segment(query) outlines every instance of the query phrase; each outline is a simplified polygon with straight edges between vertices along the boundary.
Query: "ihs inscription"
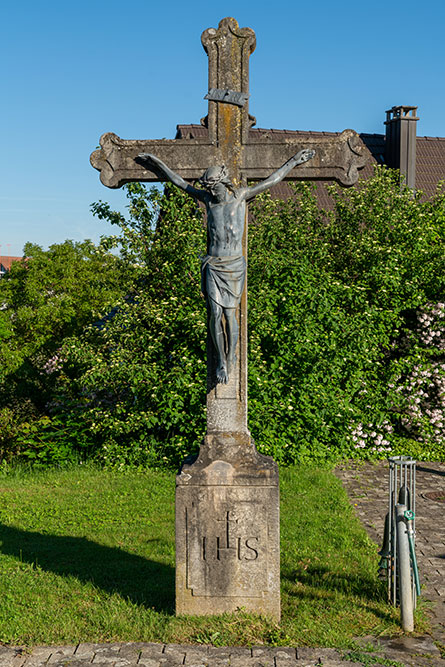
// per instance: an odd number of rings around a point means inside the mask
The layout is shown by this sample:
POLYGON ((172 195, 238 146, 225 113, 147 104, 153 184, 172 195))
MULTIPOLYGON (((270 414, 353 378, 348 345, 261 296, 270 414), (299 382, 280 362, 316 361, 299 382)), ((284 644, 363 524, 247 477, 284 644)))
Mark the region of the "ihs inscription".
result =
POLYGON ((257 559, 259 554, 259 538, 256 537, 243 539, 241 538, 236 538, 236 545, 231 547, 223 545, 220 536, 209 540, 205 535, 202 539, 202 559, 205 561, 215 558, 218 562, 222 560, 225 553, 232 551, 236 556, 238 560, 252 561, 257 559), (255 549, 251 544, 255 544, 255 549))
POLYGON ((218 507, 212 507, 214 500, 210 495, 193 504, 187 509, 186 518, 187 550, 187 587, 192 590, 193 596, 234 596, 261 597, 268 590, 267 573, 267 520, 264 506, 255 500, 238 499, 229 505, 225 503, 216 503, 218 507))
POLYGON ((224 517, 215 521, 221 525, 223 535, 206 536, 202 536, 202 560, 206 561, 214 559, 219 562, 224 558, 233 556, 240 561, 255 561, 259 556, 259 537, 254 537, 238 536, 234 537, 231 529, 232 523, 234 527, 238 524, 238 520, 230 509, 224 513, 224 517))

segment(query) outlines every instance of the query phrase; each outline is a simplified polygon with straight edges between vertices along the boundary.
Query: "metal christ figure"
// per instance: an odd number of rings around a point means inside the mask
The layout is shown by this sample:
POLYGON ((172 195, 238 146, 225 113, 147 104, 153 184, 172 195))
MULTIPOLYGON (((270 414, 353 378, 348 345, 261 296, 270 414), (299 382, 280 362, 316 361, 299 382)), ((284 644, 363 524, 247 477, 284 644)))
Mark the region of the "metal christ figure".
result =
POLYGON ((315 154, 314 150, 306 149, 299 152, 263 181, 249 187, 235 188, 229 179, 227 168, 223 166, 210 166, 199 180, 204 189, 195 188, 173 171, 160 159, 149 153, 143 153, 138 156, 137 161, 151 170, 158 173, 178 187, 205 204, 207 214, 208 240, 207 255, 203 258, 201 272, 202 288, 210 313, 209 325, 211 335, 217 354, 216 378, 218 383, 227 383, 236 359, 236 348, 239 332, 236 312, 244 287, 246 272, 246 263, 242 251, 242 242, 246 213, 246 203, 260 193, 280 182, 293 168, 310 160, 315 154))

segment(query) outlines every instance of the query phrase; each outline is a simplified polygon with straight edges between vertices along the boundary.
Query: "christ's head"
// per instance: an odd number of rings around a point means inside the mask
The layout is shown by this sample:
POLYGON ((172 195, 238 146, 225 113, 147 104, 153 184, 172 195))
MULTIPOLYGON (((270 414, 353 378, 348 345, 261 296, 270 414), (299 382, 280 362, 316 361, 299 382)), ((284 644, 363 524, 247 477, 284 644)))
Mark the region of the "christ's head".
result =
POLYGON ((217 201, 221 202, 225 200, 227 189, 231 190, 234 194, 234 188, 228 177, 228 169, 223 165, 219 166, 212 166, 207 169, 199 180, 201 184, 217 201))

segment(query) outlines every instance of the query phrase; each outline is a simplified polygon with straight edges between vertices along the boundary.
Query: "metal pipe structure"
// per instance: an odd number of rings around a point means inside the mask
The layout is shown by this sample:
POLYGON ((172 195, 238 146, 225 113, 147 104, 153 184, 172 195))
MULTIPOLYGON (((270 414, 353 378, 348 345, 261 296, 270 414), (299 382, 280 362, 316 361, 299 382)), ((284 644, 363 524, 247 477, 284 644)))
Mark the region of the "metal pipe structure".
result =
MULTIPOLYGON (((415 544, 415 513, 416 491, 416 461, 407 456, 396 456, 388 459, 389 463, 389 495, 388 512, 389 564, 387 569, 388 597, 389 601, 395 606, 400 604, 399 586, 398 545, 398 533, 396 519, 396 504, 404 504, 411 515, 409 530, 413 553, 415 544)), ((411 587, 412 591, 413 607, 416 608, 417 594, 419 588, 418 577, 412 577, 411 587)))

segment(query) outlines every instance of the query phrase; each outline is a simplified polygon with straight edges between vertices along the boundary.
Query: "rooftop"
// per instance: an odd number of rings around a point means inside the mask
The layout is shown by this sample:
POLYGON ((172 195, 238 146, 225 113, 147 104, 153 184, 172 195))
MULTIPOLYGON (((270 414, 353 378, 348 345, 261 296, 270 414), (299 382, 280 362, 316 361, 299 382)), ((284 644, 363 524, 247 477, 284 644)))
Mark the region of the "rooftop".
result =
MULTIPOLYGON (((429 197, 433 195, 440 180, 445 180, 445 137, 418 137, 416 139, 416 189, 424 192, 429 197)), ((385 134, 360 133, 359 135, 368 153, 368 160, 366 165, 359 173, 359 179, 366 179, 372 176, 374 164, 383 164, 385 153, 385 134)), ((290 130, 283 130, 260 128, 253 128, 249 131, 252 138, 259 133, 272 135, 277 134, 281 135, 286 134, 300 137, 309 141, 311 137, 326 136, 339 136, 341 132, 325 132, 290 130)), ((197 124, 182 124, 177 126, 177 133, 176 138, 204 138, 207 134, 207 128, 197 124)), ((317 181, 317 197, 321 206, 331 208, 330 199, 326 190, 324 181, 317 181)), ((272 194, 278 197, 288 197, 291 191, 286 182, 283 182, 271 189, 272 194)))

